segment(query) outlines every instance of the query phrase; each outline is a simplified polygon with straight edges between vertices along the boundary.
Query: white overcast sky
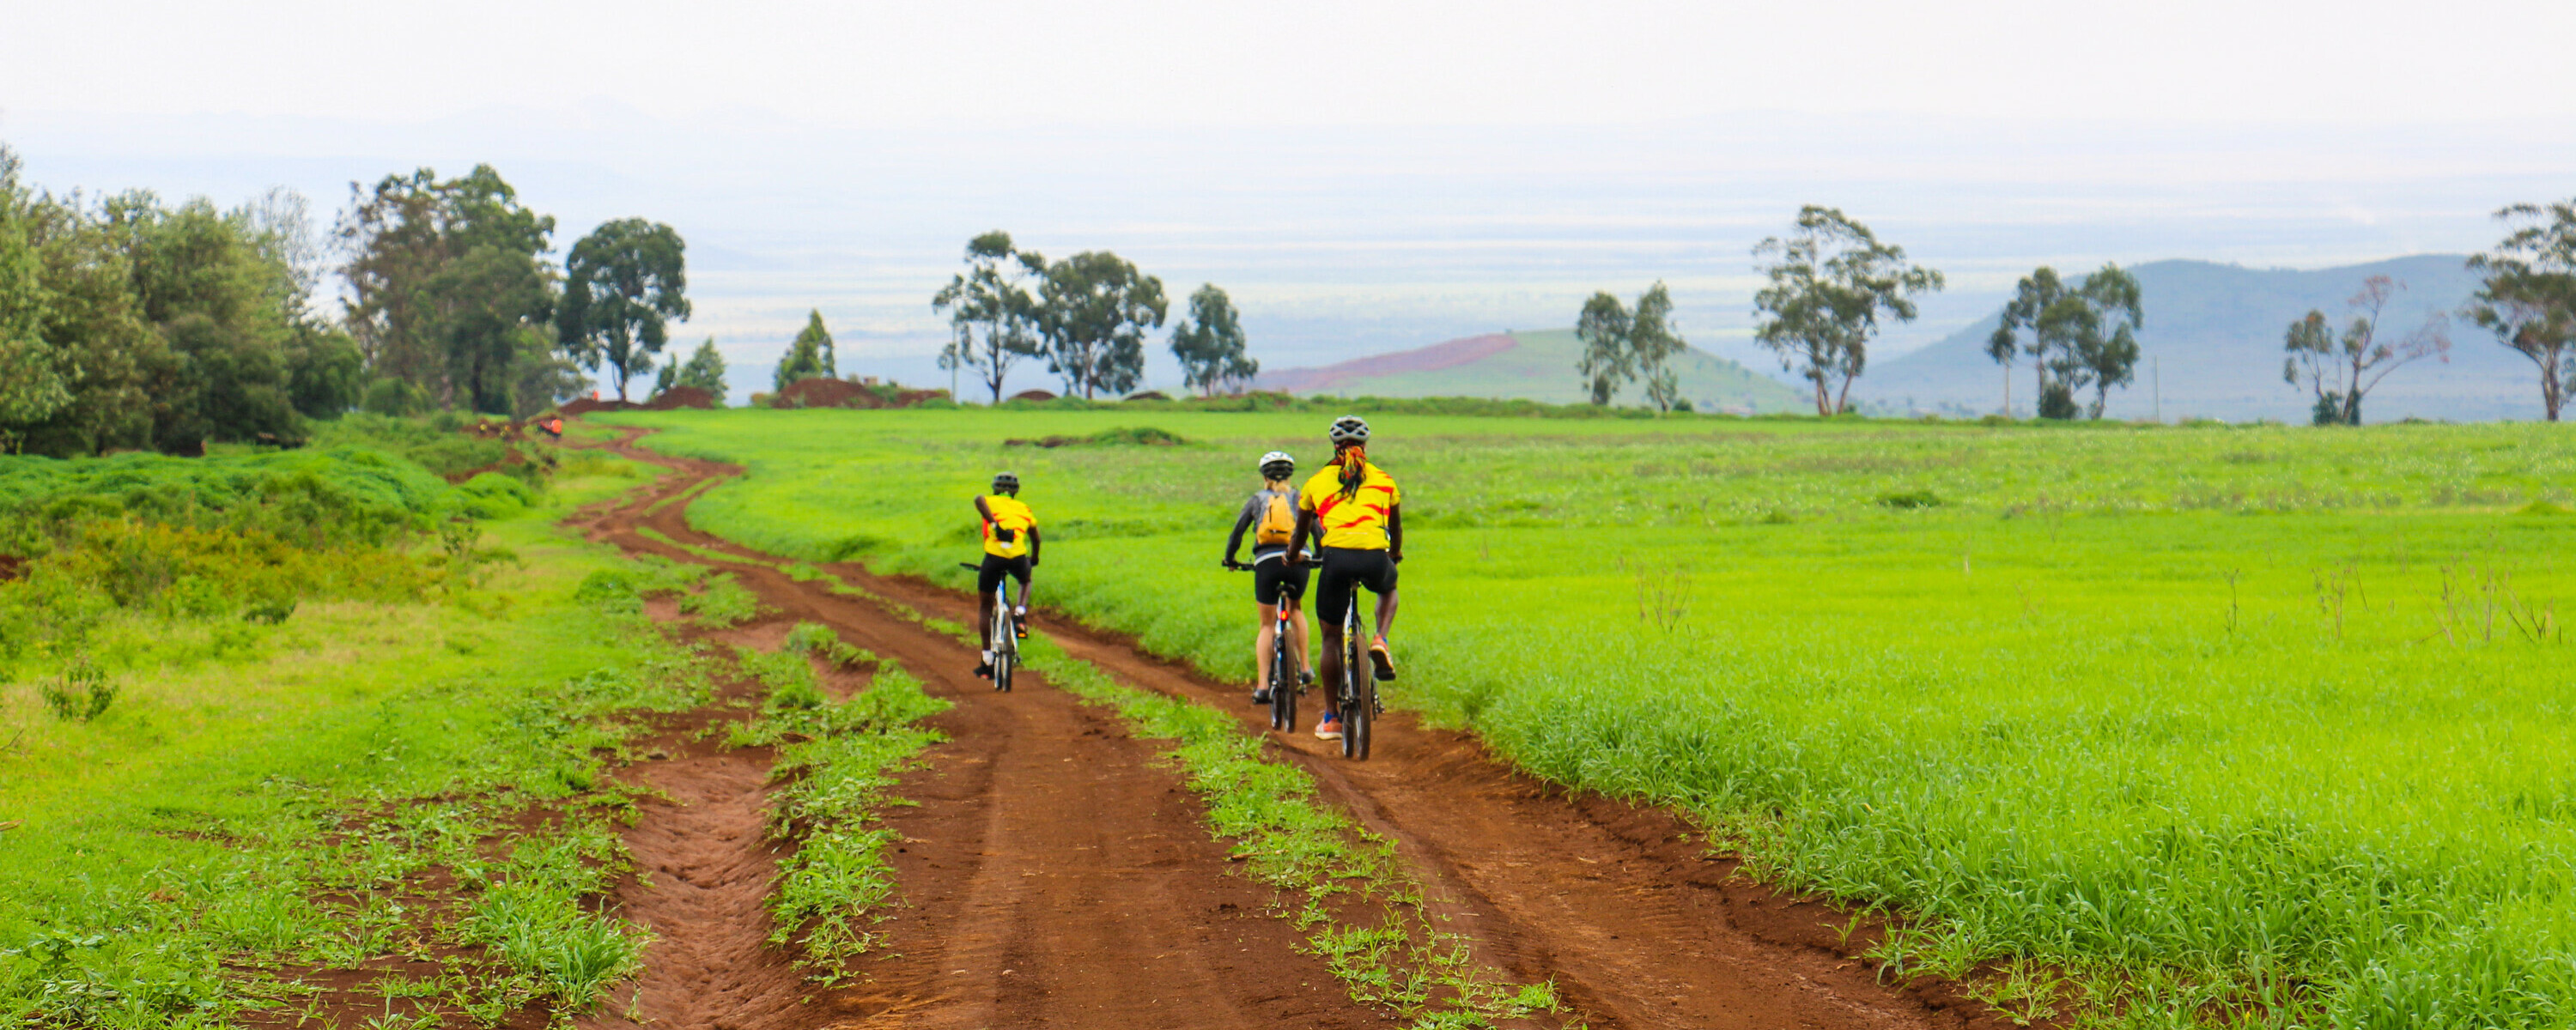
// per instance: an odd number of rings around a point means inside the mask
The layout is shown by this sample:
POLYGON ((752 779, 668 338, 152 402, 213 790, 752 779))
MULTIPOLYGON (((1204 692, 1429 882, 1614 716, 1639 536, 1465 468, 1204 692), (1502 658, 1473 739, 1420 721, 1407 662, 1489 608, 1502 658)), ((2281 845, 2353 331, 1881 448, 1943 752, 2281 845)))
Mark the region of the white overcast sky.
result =
POLYGON ((1205 280, 1233 290, 1264 361, 1281 368, 1499 329, 1566 325, 1588 292, 1670 281, 1692 341, 1767 366, 1744 343, 1751 245, 1808 201, 1840 205, 1951 274, 1952 290, 1885 343, 1902 350, 1974 321, 2029 267, 2184 257, 2306 267, 2489 245, 2499 205, 2576 195, 2576 0, 2004 2, 1394 3, 1093 0, 1077 3, 351 2, 17 2, 0 9, 0 134, 39 186, 96 192, 138 186, 236 204, 275 184, 302 190, 325 221, 356 182, 427 165, 451 175, 489 161, 562 226, 558 249, 602 219, 638 215, 671 222, 689 238, 696 317, 682 335, 713 334, 738 364, 765 365, 815 307, 854 352, 919 380, 942 332, 926 301, 972 234, 999 226, 1050 254, 1111 247, 1185 292, 1205 280))
POLYGON ((751 108, 841 124, 1085 122, 1338 125, 1570 122, 1667 119, 1747 110, 2193 120, 2439 121, 2576 116, 2576 63, 2565 59, 2576 10, 2567 0, 2154 0, 2134 3, 2006 2, 1349 2, 1245 3, 1137 0, 1037 3, 914 0, 902 3, 512 2, 103 2, 10 4, 0 94, 13 109, 163 113, 232 112, 379 118, 436 118, 498 104, 572 104, 598 96, 669 114, 751 108))

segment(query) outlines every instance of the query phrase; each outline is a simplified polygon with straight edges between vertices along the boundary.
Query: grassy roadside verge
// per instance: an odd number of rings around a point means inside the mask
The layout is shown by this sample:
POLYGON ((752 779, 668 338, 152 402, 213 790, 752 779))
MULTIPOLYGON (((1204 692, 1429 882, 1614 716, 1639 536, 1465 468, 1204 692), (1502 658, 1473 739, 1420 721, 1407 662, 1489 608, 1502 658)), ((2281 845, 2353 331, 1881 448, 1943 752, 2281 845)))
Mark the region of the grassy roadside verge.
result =
POLYGON ((848 963, 877 944, 872 915, 897 889, 883 849, 899 835, 881 824, 883 810, 910 803, 889 792, 922 749, 945 738, 919 721, 948 709, 951 703, 926 695, 921 682, 890 661, 840 641, 826 626, 800 622, 777 653, 743 652, 740 661, 767 689, 758 717, 733 729, 731 745, 779 745, 771 779, 784 785, 772 796, 771 838, 796 843, 796 851, 782 859, 770 902, 773 946, 794 947, 810 981, 829 987, 850 978, 848 963), (874 670, 866 689, 845 701, 833 701, 819 687, 809 658, 848 668, 874 670))
POLYGON ((379 1025, 495 1023, 521 1011, 578 1011, 631 969, 643 938, 594 902, 623 859, 613 826, 631 810, 627 794, 603 774, 644 713, 692 708, 706 695, 703 664, 628 611, 580 595, 589 574, 648 571, 553 527, 561 513, 632 487, 646 471, 623 463, 592 463, 531 506, 476 525, 483 539, 464 541, 482 567, 424 601, 310 600, 271 620, 171 620, 159 637, 227 640, 225 646, 123 651, 114 703, 84 722, 55 718, 27 683, 0 690, 0 1023, 113 1027, 228 1026, 264 1009, 263 1022, 357 1021, 358 1009, 379 1025))

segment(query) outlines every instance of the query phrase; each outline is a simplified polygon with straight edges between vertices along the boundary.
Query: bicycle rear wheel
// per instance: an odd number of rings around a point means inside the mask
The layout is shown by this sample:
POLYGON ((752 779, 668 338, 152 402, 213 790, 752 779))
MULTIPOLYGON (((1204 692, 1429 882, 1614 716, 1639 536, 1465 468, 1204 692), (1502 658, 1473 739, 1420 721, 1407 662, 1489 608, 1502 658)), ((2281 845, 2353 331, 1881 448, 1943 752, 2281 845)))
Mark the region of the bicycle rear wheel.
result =
POLYGON ((1354 635, 1346 629, 1343 662, 1343 683, 1339 685, 1338 711, 1340 716, 1344 758, 1366 759, 1369 721, 1369 706, 1363 703, 1371 675, 1364 651, 1357 643, 1354 635))
POLYGON ((1275 626, 1275 639, 1271 665, 1272 669, 1268 684, 1271 694, 1271 726, 1273 730, 1293 731, 1296 725, 1297 703, 1296 679, 1288 670, 1290 650, 1286 626, 1275 626))
POLYGON ((993 643, 994 657, 994 683, 996 692, 1010 692, 1012 688, 1012 676, 1016 663, 1016 628, 1007 602, 997 597, 994 622, 996 639, 993 643))

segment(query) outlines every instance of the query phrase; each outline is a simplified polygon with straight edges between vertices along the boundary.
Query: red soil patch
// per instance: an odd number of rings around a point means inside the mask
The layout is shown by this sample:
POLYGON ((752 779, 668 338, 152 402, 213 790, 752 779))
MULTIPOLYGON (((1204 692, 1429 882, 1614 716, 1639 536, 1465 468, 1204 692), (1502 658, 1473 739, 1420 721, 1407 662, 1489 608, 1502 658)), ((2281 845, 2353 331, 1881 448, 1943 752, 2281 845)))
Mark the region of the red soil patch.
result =
POLYGON ((1019 392, 1011 396, 1008 400, 1027 401, 1049 401, 1057 399, 1058 394, 1042 389, 1032 389, 1019 392))
POLYGON ((1461 366, 1513 349, 1519 341, 1507 334, 1490 334, 1450 341, 1423 348, 1350 360, 1316 368, 1289 369, 1261 375, 1258 380, 1262 390, 1298 393, 1331 391, 1361 380, 1402 373, 1435 371, 1461 366))
POLYGON ((20 557, 0 554, 0 583, 19 578, 25 575, 25 570, 28 560, 20 557))

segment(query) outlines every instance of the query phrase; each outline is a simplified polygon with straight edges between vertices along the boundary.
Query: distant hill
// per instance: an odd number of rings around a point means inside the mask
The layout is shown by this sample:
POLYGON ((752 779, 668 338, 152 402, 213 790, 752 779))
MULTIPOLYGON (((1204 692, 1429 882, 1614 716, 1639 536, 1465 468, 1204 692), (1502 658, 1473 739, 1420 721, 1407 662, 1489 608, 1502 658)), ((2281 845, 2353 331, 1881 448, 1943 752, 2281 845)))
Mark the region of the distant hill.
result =
MULTIPOLYGON (((1571 329, 1491 334, 1454 340, 1432 346, 1350 360, 1326 366, 1266 372, 1257 379, 1257 388, 1302 394, 1397 397, 1456 396, 1527 399, 1567 404, 1587 399, 1575 370, 1582 346, 1571 329)), ((1674 362, 1682 394, 1703 410, 1731 410, 1748 413, 1811 410, 1811 404, 1793 388, 1752 372, 1737 363, 1693 348, 1674 362)), ((1643 403, 1642 387, 1631 385, 1618 396, 1619 403, 1643 403)))
MULTIPOLYGON (((2456 311, 2477 286, 2461 255, 2436 254, 2312 271, 2260 269, 2190 260, 2157 261, 2133 267, 2143 289, 2145 321, 2136 383, 2113 394, 2105 414, 2123 418, 2151 417, 2160 373, 2163 416, 2307 421, 2311 395, 2282 381, 2283 337, 2288 324, 2315 308, 2340 326, 2352 317, 2346 303, 2368 276, 2385 274, 2407 285, 2382 317, 2382 339, 2394 340, 2419 327, 2430 313, 2456 311)), ((2455 316, 2449 330, 2454 346, 2447 365, 2428 358, 2395 372, 2365 400, 2365 421, 2391 421, 2410 416, 2456 420, 2535 419, 2541 416, 2535 372, 2527 360, 2499 345, 2492 336, 2455 316)), ((1871 368, 1854 389, 1855 396, 1903 409, 1993 412, 2001 402, 2001 370, 1983 351, 2001 316, 1999 312, 1934 344, 1871 368)), ((2031 372, 2025 359, 2014 367, 2012 398, 2017 411, 2027 416, 2033 400, 2031 372)))

